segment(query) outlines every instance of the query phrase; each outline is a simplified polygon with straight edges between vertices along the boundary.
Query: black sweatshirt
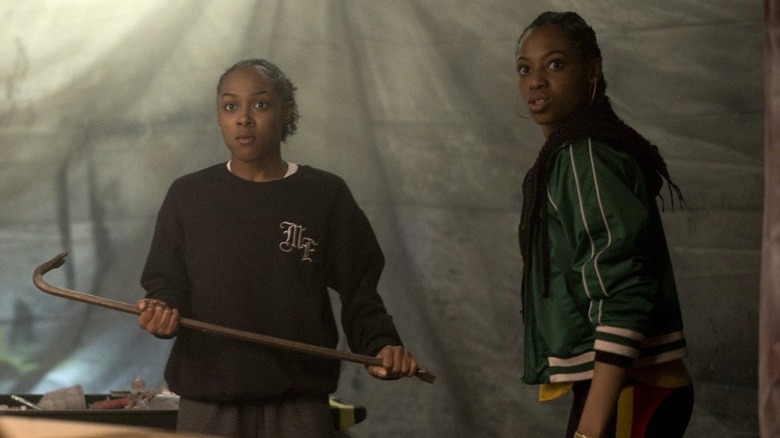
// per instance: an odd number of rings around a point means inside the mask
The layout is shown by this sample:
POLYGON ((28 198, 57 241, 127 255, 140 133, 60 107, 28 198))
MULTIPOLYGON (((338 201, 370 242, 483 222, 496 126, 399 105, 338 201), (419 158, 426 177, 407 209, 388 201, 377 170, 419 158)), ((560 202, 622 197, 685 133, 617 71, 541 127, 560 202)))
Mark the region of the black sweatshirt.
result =
MULTIPOLYGON (((385 261, 369 222, 344 181, 336 175, 304 165, 285 179, 259 183, 237 178, 221 163, 177 179, 171 186, 159 212, 154 236, 141 280, 149 298, 160 299, 181 312, 181 316, 233 328, 333 348, 338 344, 338 333, 328 293, 328 287, 340 293, 342 327, 352 352, 374 356, 385 345, 402 345, 399 335, 376 289, 385 261)), ((336 361, 182 328, 178 333, 166 367, 165 378, 171 390, 186 398, 217 402, 265 400, 286 394, 329 394, 336 390, 340 364, 336 361)))

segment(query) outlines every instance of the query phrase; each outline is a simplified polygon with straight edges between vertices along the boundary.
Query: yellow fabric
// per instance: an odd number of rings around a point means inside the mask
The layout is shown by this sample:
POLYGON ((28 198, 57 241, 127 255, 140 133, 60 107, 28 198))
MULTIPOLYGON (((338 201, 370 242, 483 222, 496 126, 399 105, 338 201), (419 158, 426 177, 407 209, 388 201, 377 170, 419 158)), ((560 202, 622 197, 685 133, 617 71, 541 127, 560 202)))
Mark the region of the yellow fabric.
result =
POLYGON ((347 428, 356 424, 354 406, 349 404, 344 403, 334 398, 330 398, 329 403, 332 408, 338 408, 339 412, 339 425, 338 430, 342 430, 347 428))
POLYGON ((616 431, 615 438, 631 438, 631 435, 633 423, 633 387, 627 386, 621 392, 617 404, 617 408, 616 431))
MULTIPOLYGON (((673 361, 642 368, 633 369, 629 371, 629 377, 643 383, 663 388, 677 388, 685 386, 692 382, 691 376, 682 360, 673 361)), ((542 402, 553 400, 562 396, 571 389, 573 382, 563 382, 559 383, 553 383, 541 384, 539 388, 539 401, 542 402)))
POLYGON ((633 369, 629 372, 629 376, 638 381, 646 384, 663 388, 677 388, 685 386, 692 382, 691 376, 682 360, 673 361, 643 368, 633 369))
POLYGON ((563 395, 570 390, 573 385, 573 382, 564 382, 560 383, 555 383, 541 384, 539 388, 539 401, 543 402, 552 400, 558 398, 563 395))

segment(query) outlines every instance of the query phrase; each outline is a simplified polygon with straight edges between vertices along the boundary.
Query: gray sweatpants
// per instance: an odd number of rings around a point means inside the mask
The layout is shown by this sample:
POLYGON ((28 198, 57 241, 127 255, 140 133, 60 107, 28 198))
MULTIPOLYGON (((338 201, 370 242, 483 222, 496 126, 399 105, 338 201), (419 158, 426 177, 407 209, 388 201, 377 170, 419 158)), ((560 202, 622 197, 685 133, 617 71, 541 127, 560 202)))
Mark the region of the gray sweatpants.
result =
POLYGON ((327 396, 294 396, 266 402, 238 403, 210 403, 181 398, 177 418, 177 431, 205 434, 229 438, 321 438, 334 436, 334 424, 327 396))

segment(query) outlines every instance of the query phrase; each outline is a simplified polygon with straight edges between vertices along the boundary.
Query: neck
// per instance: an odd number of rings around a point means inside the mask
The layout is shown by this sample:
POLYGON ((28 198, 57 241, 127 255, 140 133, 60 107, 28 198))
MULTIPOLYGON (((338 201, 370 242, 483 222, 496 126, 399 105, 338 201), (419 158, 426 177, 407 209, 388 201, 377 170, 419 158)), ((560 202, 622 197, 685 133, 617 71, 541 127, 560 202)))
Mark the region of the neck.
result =
POLYGON ((237 177, 250 181, 257 182, 265 182, 277 180, 284 178, 288 169, 288 163, 280 158, 273 162, 260 165, 255 164, 232 159, 227 164, 228 170, 237 177))

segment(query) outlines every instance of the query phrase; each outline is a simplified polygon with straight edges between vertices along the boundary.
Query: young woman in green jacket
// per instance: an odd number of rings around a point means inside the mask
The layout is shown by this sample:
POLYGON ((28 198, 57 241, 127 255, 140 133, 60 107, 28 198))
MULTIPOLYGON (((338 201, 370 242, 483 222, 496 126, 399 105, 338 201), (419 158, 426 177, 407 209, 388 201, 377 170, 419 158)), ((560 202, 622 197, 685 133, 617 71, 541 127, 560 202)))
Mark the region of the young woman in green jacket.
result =
POLYGON ((689 421, 693 403, 692 380, 682 360, 687 351, 674 276, 656 199, 666 181, 670 207, 684 203, 657 148, 616 116, 607 97, 601 55, 593 29, 575 12, 541 14, 522 34, 517 45, 516 62, 520 91, 514 101, 519 116, 533 119, 542 129, 546 140, 523 183, 524 200, 519 235, 524 264, 522 284, 525 333, 525 383, 540 385, 540 400, 554 399, 573 389, 574 398, 566 437, 682 437, 689 421))

